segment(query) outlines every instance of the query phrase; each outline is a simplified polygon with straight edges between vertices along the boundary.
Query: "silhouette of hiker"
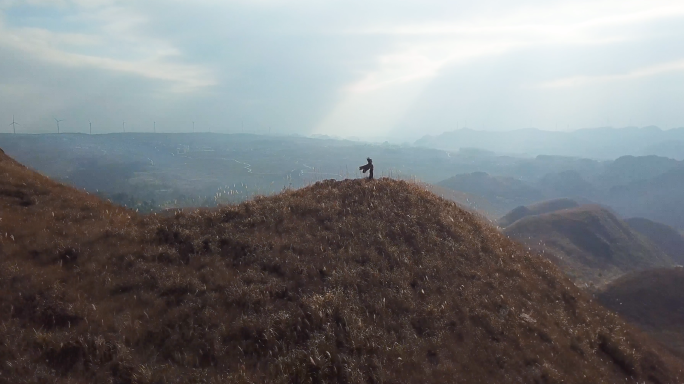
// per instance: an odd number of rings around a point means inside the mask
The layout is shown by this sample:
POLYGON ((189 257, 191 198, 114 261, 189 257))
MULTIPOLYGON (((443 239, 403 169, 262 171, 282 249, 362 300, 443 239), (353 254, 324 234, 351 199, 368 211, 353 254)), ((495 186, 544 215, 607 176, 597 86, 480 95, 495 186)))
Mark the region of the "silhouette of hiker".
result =
POLYGON ((368 171, 369 171, 369 175, 368 179, 371 180, 373 179, 373 171, 374 167, 372 163, 372 159, 371 158, 367 158, 367 162, 369 162, 365 165, 360 166, 359 169, 360 171, 361 169, 364 174, 368 171))

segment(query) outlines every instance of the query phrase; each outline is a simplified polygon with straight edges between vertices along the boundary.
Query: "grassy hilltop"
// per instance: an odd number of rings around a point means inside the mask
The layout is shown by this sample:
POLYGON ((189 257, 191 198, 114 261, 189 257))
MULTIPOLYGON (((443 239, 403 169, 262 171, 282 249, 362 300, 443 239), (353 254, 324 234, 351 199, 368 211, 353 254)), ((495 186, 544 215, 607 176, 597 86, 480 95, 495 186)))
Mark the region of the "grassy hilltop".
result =
POLYGON ((221 383, 225 382, 342 383, 506 382, 545 383, 628 382, 681 383, 683 362, 664 351, 580 291, 548 261, 511 240, 470 213, 414 184, 386 179, 330 181, 233 206, 163 216, 142 216, 41 176, 0 153, 0 382, 221 383))

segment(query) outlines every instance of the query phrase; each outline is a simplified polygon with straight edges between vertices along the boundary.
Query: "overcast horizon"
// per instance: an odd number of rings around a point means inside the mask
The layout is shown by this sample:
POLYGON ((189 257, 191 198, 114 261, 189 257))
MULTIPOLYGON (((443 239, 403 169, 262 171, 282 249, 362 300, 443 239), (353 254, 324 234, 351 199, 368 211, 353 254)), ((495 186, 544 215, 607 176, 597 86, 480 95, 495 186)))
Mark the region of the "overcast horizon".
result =
POLYGON ((93 122, 93 133, 122 132, 124 120, 128 132, 152 131, 155 120, 158 132, 191 132, 193 120, 197 131, 321 135, 366 139, 390 138, 403 142, 464 127, 494 131, 528 128, 563 131, 605 126, 657 126, 665 130, 684 126, 684 108, 680 108, 684 87, 684 2, 666 1, 518 1, 446 2, 434 1, 318 2, 306 0, 282 1, 153 0, 142 2, 103 0, 0 0, 0 106, 1 132, 11 132, 12 115, 19 124, 16 132, 55 133, 57 117, 64 132, 88 132, 88 120, 93 122))

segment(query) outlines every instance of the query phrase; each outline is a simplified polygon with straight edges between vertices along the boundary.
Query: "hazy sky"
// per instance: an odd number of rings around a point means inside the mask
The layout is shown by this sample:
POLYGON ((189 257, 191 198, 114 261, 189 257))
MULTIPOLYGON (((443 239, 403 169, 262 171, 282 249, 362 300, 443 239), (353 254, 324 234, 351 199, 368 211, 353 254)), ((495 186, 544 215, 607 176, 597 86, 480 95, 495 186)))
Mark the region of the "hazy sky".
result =
POLYGON ((531 127, 562 130, 596 126, 657 125, 666 128, 684 125, 684 1, 644 0, 535 0, 513 1, 348 0, 340 1, 310 0, 0 0, 0 116, 6 133, 15 114, 19 131, 56 132, 55 118, 64 119, 61 130, 87 132, 90 119, 95 133, 121 131, 124 119, 129 131, 151 131, 155 120, 159 131, 191 131, 194 120, 198 131, 227 132, 273 132, 368 137, 392 137, 403 141, 465 126, 475 129, 502 130, 531 127))

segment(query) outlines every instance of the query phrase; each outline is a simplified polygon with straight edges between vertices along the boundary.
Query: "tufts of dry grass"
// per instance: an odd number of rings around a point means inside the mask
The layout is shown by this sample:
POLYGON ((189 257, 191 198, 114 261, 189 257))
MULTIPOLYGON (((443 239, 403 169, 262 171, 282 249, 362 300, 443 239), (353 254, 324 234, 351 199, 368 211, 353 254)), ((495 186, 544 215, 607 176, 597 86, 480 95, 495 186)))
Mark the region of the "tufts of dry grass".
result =
POLYGON ((504 236, 476 216, 412 183, 385 179, 329 181, 232 206, 161 216, 140 216, 44 178, 0 155, 0 190, 16 190, 34 199, 34 204, 24 205, 16 197, 0 196, 0 341, 0 382, 222 383, 227 382, 339 383, 510 382, 681 382, 681 362, 654 346, 612 314, 591 301, 549 263, 504 236))

